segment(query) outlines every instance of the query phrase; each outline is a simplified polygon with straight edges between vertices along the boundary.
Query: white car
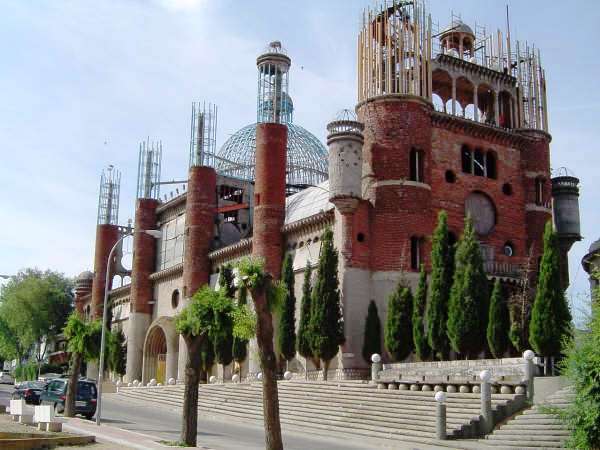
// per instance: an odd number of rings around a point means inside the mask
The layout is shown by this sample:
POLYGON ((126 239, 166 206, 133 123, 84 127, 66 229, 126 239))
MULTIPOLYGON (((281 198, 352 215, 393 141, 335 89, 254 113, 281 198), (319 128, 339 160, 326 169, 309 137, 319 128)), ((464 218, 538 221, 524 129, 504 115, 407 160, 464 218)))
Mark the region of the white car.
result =
POLYGON ((14 378, 7 372, 0 372, 0 384, 14 384, 14 378))

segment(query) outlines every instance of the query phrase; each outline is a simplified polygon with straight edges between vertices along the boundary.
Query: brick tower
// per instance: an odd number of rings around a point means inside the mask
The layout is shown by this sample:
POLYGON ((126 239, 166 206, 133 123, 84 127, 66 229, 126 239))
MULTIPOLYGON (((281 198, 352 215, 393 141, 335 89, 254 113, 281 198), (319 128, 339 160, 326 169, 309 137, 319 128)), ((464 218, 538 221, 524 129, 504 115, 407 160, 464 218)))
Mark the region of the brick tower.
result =
MULTIPOLYGON (((216 107, 209 105, 202 108, 194 103, 192 114, 192 132, 190 148, 190 162, 186 200, 185 238, 183 276, 183 293, 184 301, 190 298, 199 288, 209 283, 211 268, 211 263, 208 256, 214 242, 217 194, 216 189, 217 178, 215 169, 206 165, 210 156, 214 154, 217 112, 216 107)), ((183 380, 187 354, 185 340, 180 336, 179 341, 178 370, 178 379, 183 380)))
POLYGON ((157 224, 156 209, 158 205, 161 155, 162 155, 162 143, 155 143, 145 142, 140 145, 137 200, 136 205, 133 246, 133 255, 130 298, 131 304, 131 310, 129 316, 126 375, 127 381, 141 380, 144 339, 152 318, 154 299, 153 287, 149 275, 155 271, 156 245, 153 237, 141 231, 154 230, 157 224))
MULTIPOLYGON (((111 289, 112 286, 105 287, 106 273, 108 262, 109 253, 120 237, 118 223, 118 218, 120 186, 120 181, 121 173, 112 166, 109 166, 106 170, 102 172, 100 187, 95 248, 93 281, 92 285, 91 316, 94 319, 101 319, 103 312, 103 304, 105 288, 111 289)), ((114 274, 114 264, 111 264, 112 272, 114 274)), ((108 280, 113 280, 111 275, 108 280)))

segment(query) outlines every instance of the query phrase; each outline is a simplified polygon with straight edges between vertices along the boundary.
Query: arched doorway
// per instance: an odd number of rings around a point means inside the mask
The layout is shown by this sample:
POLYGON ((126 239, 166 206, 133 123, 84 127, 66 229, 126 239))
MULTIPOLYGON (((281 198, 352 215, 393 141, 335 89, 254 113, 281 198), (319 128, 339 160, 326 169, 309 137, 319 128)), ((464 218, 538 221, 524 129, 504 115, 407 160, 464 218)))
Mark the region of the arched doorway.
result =
POLYGON ((147 337, 144 352, 144 367, 143 380, 147 380, 156 379, 157 383, 165 384, 166 376, 167 344, 165 333, 160 326, 154 326, 150 331, 147 337))

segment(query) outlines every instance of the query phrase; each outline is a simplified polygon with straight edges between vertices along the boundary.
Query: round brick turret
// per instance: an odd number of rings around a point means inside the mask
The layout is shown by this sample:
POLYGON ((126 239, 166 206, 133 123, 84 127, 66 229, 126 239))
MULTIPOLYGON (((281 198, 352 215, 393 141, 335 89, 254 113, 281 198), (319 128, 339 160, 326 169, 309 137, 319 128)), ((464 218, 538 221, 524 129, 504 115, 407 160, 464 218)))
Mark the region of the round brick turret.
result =
POLYGON ((265 268, 275 279, 279 279, 283 255, 283 236, 281 230, 284 224, 285 212, 287 125, 272 123, 258 123, 256 131, 256 154, 254 204, 253 255, 265 259, 265 268))
POLYGON ((423 238, 421 252, 424 261, 428 260, 429 251, 424 247, 429 246, 425 237, 432 235, 434 222, 431 210, 431 155, 432 141, 431 104, 422 98, 408 95, 387 95, 370 99, 356 106, 359 119, 365 125, 363 153, 363 192, 372 205, 371 230, 372 241, 371 250, 371 266, 373 270, 382 271, 409 269, 407 262, 410 254, 412 237, 423 238), (416 174, 411 168, 415 151, 418 155, 416 174))
POLYGON ((216 212, 216 173, 213 168, 204 166, 194 166, 190 167, 186 204, 185 249, 183 272, 184 285, 183 289, 184 297, 190 297, 202 286, 209 282, 211 266, 208 256, 214 237, 214 223, 216 212))
MULTIPOLYGON (((102 318, 105 287, 106 273, 109 253, 119 238, 119 231, 118 226, 110 224, 98 224, 96 232, 95 254, 94 261, 94 277, 92 287, 92 299, 91 303, 93 320, 102 318)), ((112 276, 109 276, 109 284, 108 289, 111 290, 112 276)), ((110 266, 114 271, 114 264, 110 266)))
POLYGON ((88 271, 84 271, 75 279, 74 298, 75 306, 76 310, 79 314, 83 314, 84 310, 84 306, 85 298, 92 292, 92 288, 94 276, 92 272, 88 271))
POLYGON ((527 245, 528 251, 532 251, 533 263, 541 256, 543 249, 543 237, 545 225, 552 218, 551 211, 551 196, 550 161, 550 151, 549 147, 551 139, 550 135, 544 131, 531 129, 521 129, 520 133, 529 138, 529 144, 522 150, 521 155, 524 175, 523 180, 525 196, 526 222, 528 240, 527 245))

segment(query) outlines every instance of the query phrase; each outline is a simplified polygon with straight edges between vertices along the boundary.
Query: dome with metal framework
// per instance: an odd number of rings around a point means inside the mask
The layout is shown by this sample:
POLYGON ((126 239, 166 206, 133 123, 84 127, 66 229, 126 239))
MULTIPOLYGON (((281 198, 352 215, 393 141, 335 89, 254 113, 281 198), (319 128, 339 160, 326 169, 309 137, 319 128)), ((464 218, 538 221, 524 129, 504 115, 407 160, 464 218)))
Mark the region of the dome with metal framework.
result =
MULTIPOLYGON (((287 180, 288 190, 296 191, 311 185, 317 185, 328 178, 328 154, 324 145, 311 133, 299 125, 288 123, 287 166, 287 180)), ((228 139, 217 153, 216 160, 216 169, 220 174, 248 180, 254 180, 256 137, 256 124, 250 124, 239 130, 228 139)))

